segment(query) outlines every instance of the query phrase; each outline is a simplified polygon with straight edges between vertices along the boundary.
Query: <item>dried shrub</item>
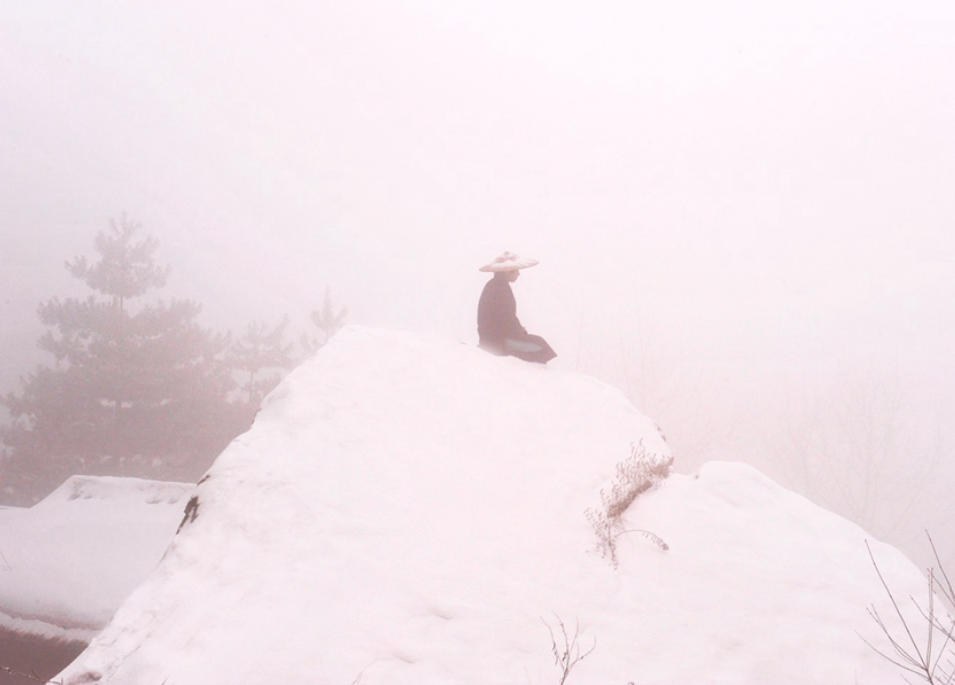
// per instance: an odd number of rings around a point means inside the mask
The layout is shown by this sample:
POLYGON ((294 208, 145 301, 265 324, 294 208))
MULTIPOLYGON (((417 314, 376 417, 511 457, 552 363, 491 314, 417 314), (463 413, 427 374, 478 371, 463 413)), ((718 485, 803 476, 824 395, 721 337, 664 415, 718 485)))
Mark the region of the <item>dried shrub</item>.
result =
POLYGON ((593 527, 598 539, 597 549, 603 557, 609 559, 614 568, 618 567, 617 546, 617 538, 623 533, 636 533, 645 537, 664 550, 670 549, 667 543, 654 533, 645 530, 626 528, 623 515, 637 497, 662 481, 670 474, 673 458, 648 453, 641 441, 631 445, 631 453, 627 459, 617 464, 615 477, 609 492, 600 490, 602 507, 587 509, 584 514, 593 527))

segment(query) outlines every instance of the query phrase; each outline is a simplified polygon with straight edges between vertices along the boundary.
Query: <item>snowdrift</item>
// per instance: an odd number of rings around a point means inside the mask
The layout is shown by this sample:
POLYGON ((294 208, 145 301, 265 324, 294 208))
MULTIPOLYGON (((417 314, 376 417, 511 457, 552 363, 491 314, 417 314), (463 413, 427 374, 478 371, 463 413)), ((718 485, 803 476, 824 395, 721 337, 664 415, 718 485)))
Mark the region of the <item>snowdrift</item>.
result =
MULTIPOLYGON (((665 469, 670 453, 658 429, 612 388, 585 376, 487 354, 465 345, 349 326, 269 395, 251 430, 225 450, 190 499, 185 520, 155 572, 128 599, 108 626, 60 677, 67 683, 221 685, 280 683, 558 683, 562 674, 554 658, 573 640, 587 657, 575 665, 567 683, 895 683, 897 671, 865 645, 856 631, 878 642, 865 608, 883 593, 865 550, 865 531, 779 487, 748 466, 712 463, 694 477, 671 475, 661 486, 643 493, 624 514, 627 529, 650 530, 669 546, 668 551, 636 532, 619 535, 616 568, 596 550, 597 536, 586 515, 613 486, 617 466, 642 444, 645 462, 665 469)), ((922 576, 898 551, 872 542, 884 573, 903 595, 925 593, 922 576)))
POLYGON ((52 638, 88 641, 106 625, 123 600, 154 570, 178 524, 183 507, 195 485, 128 478, 73 476, 47 497, 30 508, 0 507, 0 628, 52 638))

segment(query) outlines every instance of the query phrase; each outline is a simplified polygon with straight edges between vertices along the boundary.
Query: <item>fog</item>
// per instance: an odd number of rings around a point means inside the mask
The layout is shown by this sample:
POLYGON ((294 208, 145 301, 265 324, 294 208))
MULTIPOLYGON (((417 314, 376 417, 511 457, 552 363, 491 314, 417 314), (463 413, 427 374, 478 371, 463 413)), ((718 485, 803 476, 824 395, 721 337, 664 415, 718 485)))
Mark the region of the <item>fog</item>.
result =
POLYGON ((485 276, 476 269, 506 249, 541 260, 514 285, 522 322, 548 339, 560 355, 550 365, 594 374, 620 388, 665 430, 684 472, 714 458, 746 460, 811 498, 857 518, 923 564, 925 527, 955 560, 955 546, 944 539, 952 522, 955 287, 955 5, 949 2, 658 3, 420 2, 163 3, 161 7, 68 2, 6 3, 0 10, 0 282, 3 292, 0 392, 17 390, 17 378, 41 362, 36 303, 77 290, 62 263, 77 254, 91 254, 93 236, 124 210, 161 241, 160 260, 174 266, 167 293, 203 302, 205 324, 222 330, 288 314, 301 331, 329 287, 353 323, 442 334, 475 344, 475 307, 485 276))

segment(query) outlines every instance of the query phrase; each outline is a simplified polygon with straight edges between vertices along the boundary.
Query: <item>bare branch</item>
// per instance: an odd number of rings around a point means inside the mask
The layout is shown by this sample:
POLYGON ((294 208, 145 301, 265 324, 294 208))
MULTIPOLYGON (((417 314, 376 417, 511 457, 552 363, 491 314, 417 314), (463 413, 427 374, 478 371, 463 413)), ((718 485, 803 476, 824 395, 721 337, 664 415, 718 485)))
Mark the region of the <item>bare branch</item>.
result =
POLYGON ((908 597, 924 620, 927 630, 923 645, 915 638, 913 631, 876 561, 868 541, 866 545, 872 564, 902 626, 904 638, 899 642, 873 605, 868 608, 868 612, 888 641, 895 656, 891 656, 862 637, 864 642, 878 654, 907 673, 912 673, 931 685, 952 685, 955 681, 955 665, 951 660, 952 646, 955 642, 955 620, 947 613, 948 626, 942 621, 936 609, 936 587, 944 594, 951 585, 942 568, 941 572, 946 586, 941 586, 936 577, 935 569, 928 569, 927 580, 927 608, 923 608, 913 596, 908 597), (936 631, 940 632, 943 639, 940 645, 936 643, 936 631), (947 656, 947 662, 941 662, 947 656))
POLYGON ((559 648, 552 626, 542 618, 540 618, 548 629, 551 639, 552 652, 555 658, 555 665, 561 669, 561 678, 558 685, 565 685, 570 673, 574 666, 592 653, 596 647, 596 637, 590 649, 582 653, 578 643, 579 629, 579 621, 575 620, 575 629, 573 635, 569 637, 565 625, 559 616, 555 614, 556 621, 560 629, 563 645, 559 648))

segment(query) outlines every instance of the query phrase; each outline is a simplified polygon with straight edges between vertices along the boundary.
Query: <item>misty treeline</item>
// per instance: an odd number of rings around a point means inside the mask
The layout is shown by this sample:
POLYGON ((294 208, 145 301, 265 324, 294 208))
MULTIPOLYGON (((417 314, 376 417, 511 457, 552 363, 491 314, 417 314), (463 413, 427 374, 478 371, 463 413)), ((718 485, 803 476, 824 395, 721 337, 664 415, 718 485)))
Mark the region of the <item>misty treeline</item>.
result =
MULTIPOLYGON (((878 538, 898 546, 912 558, 931 565, 932 558, 924 544, 926 528, 937 533, 951 525, 951 486, 955 484, 955 467, 951 459, 951 409, 934 397, 931 389, 904 374, 897 365, 849 358, 785 370, 777 375, 742 377, 728 371, 717 373, 693 360, 651 326, 622 334, 613 375, 632 403, 660 424, 675 455, 675 468, 689 474, 710 459, 747 461, 789 489, 854 522, 878 538)), ((950 537, 937 536, 942 560, 949 567, 955 565, 955 548, 950 537)))
POLYGON ((172 269, 156 263, 155 254, 160 242, 125 214, 95 236, 95 262, 82 255, 66 262, 67 271, 92 291, 85 299, 57 297, 38 306, 39 319, 48 329, 37 344, 54 359, 21 379, 22 391, 0 398, 11 419, 0 427, 0 504, 30 504, 43 497, 73 474, 128 476, 191 482, 197 480, 231 439, 249 427, 262 399, 303 356, 313 354, 343 325, 346 310, 336 310, 326 289, 323 306, 312 314, 315 331, 302 335, 299 356, 287 338, 288 316, 273 324, 253 320, 241 335, 204 328, 198 320, 202 305, 190 300, 145 298, 166 285, 172 269))

